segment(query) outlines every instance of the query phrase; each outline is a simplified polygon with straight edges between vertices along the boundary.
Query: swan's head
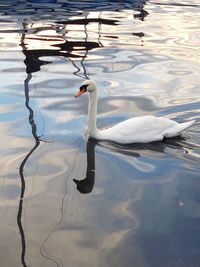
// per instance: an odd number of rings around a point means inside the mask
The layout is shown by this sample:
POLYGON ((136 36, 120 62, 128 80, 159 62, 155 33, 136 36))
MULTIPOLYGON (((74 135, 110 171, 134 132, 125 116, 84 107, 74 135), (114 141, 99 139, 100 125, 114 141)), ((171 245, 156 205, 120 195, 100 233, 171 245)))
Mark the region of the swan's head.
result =
POLYGON ((79 89, 79 91, 76 95, 75 97, 79 97, 80 96, 84 93, 87 92, 92 93, 90 92, 96 91, 96 83, 92 80, 85 80, 81 85, 79 89))

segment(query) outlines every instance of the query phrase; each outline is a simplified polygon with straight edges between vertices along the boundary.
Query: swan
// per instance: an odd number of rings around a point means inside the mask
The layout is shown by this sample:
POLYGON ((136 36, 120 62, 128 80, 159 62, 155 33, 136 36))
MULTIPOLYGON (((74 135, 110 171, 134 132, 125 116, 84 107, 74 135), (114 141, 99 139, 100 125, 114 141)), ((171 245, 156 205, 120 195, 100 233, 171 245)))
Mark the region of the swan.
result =
POLYGON ((96 125, 97 107, 97 100, 98 96, 97 91, 97 87, 95 81, 91 80, 85 80, 81 85, 78 92, 74 97, 80 97, 83 93, 88 92, 89 94, 88 120, 88 132, 89 138, 93 138, 99 140, 111 141, 122 144, 139 143, 148 143, 156 141, 160 141, 166 138, 174 137, 179 135, 186 129, 195 123, 195 120, 190 121, 182 123, 178 123, 174 121, 167 118, 151 116, 143 116, 131 118, 121 122, 109 128, 105 129, 99 130, 96 125))

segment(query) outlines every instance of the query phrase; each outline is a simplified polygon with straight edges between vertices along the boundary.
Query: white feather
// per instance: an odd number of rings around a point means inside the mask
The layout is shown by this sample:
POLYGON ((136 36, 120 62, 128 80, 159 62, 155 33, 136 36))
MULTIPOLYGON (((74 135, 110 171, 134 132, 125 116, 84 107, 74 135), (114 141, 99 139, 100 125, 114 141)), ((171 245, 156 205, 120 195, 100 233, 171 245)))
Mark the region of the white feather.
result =
POLYGON ((179 135, 186 129, 195 123, 195 120, 183 123, 178 123, 174 121, 167 118, 158 117, 152 116, 144 116, 132 118, 119 123, 114 126, 107 129, 101 130, 97 129, 96 125, 97 105, 97 92, 96 83, 90 80, 86 80, 82 85, 87 85, 87 90, 90 94, 89 102, 88 115, 88 132, 89 136, 99 140, 107 140, 112 141, 123 144, 134 143, 147 143, 155 141, 161 141, 165 137, 174 137, 179 135))

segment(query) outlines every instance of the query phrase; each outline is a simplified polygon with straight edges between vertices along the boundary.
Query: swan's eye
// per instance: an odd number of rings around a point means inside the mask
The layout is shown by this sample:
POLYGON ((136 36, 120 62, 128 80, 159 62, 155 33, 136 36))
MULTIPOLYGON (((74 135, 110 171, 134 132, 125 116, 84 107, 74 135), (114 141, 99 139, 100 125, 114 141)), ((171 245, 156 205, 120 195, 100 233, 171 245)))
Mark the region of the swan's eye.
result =
POLYGON ((79 89, 79 91, 76 95, 75 97, 79 97, 80 96, 87 91, 87 89, 88 85, 82 85, 79 89))
POLYGON ((86 92, 87 90, 87 86, 89 85, 83 85, 80 87, 80 91, 86 92))

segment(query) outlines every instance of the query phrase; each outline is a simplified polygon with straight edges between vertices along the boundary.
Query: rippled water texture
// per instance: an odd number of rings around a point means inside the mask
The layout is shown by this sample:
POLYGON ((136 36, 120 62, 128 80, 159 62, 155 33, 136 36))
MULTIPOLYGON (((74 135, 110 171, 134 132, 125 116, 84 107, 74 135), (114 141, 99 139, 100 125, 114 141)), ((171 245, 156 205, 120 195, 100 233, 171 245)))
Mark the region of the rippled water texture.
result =
POLYGON ((30 1, 0 1, 0 137, 1 141, 0 152, 0 267, 30 266, 35 267, 124 267, 199 267, 200 259, 200 169, 199 165, 200 151, 200 56, 200 5, 198 0, 184 1, 93 1, 74 1, 54 0, 30 1), (186 131, 182 137, 165 142, 141 145, 122 146, 106 142, 87 141, 85 133, 87 118, 87 95, 77 99, 73 98, 84 78, 95 79, 99 88, 98 127, 105 127, 132 116, 151 114, 170 118, 180 122, 196 119, 196 124, 186 131))

